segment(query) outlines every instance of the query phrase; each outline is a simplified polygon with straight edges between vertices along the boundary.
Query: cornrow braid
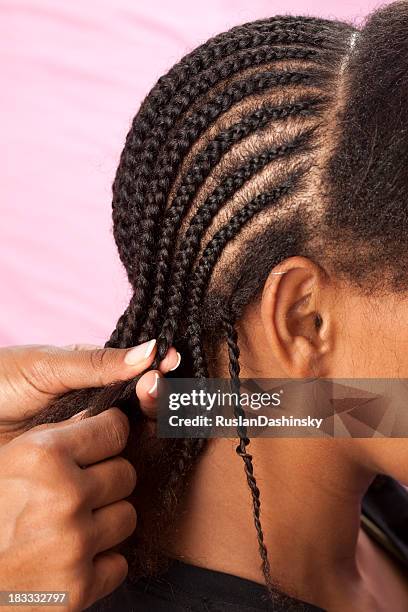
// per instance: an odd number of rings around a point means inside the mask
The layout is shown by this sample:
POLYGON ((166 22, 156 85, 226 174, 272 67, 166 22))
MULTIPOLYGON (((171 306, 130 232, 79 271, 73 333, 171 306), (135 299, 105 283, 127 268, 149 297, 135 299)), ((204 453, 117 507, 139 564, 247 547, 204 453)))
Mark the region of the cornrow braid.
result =
MULTIPOLYGON (((129 346, 137 340, 143 342, 157 333, 158 325, 166 291, 166 284, 170 249, 184 213, 198 189, 214 166, 229 149, 251 133, 264 127, 271 121, 280 120, 293 116, 300 115, 304 117, 318 113, 327 100, 324 96, 301 99, 293 103, 274 107, 262 107, 221 133, 207 145, 206 149, 196 157, 193 167, 186 176, 165 216, 162 233, 157 252, 157 269, 153 296, 146 321, 141 334, 137 338, 136 329, 132 322, 138 321, 137 312, 134 307, 136 297, 133 296, 130 305, 119 320, 116 328, 106 346, 115 346, 120 347, 129 346)), ((283 153, 285 146, 290 150, 290 143, 280 148, 283 153)), ((141 314, 138 319, 142 322, 143 318, 141 314)))
MULTIPOLYGON (((155 245, 154 234, 154 229, 166 203, 165 195, 176 172, 183 155, 207 127, 236 103, 253 94, 269 90, 273 87, 281 87, 287 85, 298 86, 307 84, 317 86, 322 77, 321 72, 309 70, 304 72, 285 71, 275 72, 267 71, 252 75, 248 79, 235 82, 223 92, 210 101, 206 103, 200 111, 188 116, 183 127, 167 145, 160 165, 161 169, 160 176, 157 180, 151 179, 149 192, 146 196, 146 202, 144 214, 140 222, 137 248, 139 253, 137 277, 133 278, 135 297, 134 316, 138 319, 146 307, 146 301, 150 285, 151 261, 155 245)), ((126 248, 132 248, 133 237, 126 248)))
POLYGON ((170 100, 176 93, 179 86, 190 78, 200 73, 202 68, 215 63, 220 58, 235 54, 239 49, 259 46, 259 44, 288 44, 292 41, 297 44, 305 44, 319 48, 328 48, 331 44, 340 47, 335 31, 346 32, 350 29, 346 24, 317 18, 284 16, 260 20, 234 27, 228 32, 217 35, 187 55, 165 75, 160 78, 157 84, 149 94, 149 105, 143 105, 137 116, 138 120, 143 115, 144 121, 140 121, 140 128, 145 127, 147 130, 147 118, 154 119, 149 113, 161 103, 168 104, 170 100), (272 35, 274 39, 260 42, 255 33, 266 29, 268 35, 272 35))
MULTIPOLYGON (((261 46, 297 44, 295 45, 305 45, 319 49, 341 49, 341 43, 335 33, 337 31, 347 33, 350 28, 345 24, 314 18, 281 17, 256 21, 235 27, 228 32, 216 36, 186 56, 164 76, 160 78, 141 107, 135 118, 129 136, 134 137, 125 143, 130 146, 134 145, 133 139, 138 138, 140 142, 147 136, 157 120, 159 110, 164 106, 171 113, 177 113, 178 110, 168 104, 176 95, 183 85, 200 75, 202 71, 216 64, 218 60, 234 55, 243 49, 254 48, 261 46)), ((128 151, 125 146, 120 162, 125 160, 128 151)), ((168 122, 175 121, 175 115, 168 122)))
MULTIPOLYGON (((147 159, 143 158, 143 162, 151 163, 162 141, 159 135, 165 136, 162 126, 172 127, 177 117, 190 103, 186 94, 189 90, 193 96, 198 96, 201 92, 190 85, 195 82, 199 83, 203 81, 198 78, 203 70, 215 65, 219 59, 233 55, 241 49, 255 48, 263 45, 267 46, 293 43, 297 45, 307 45, 319 48, 326 48, 336 40, 332 34, 334 29, 347 29, 346 25, 313 18, 291 18, 283 18, 262 20, 233 28, 230 32, 218 35, 188 55, 166 75, 160 78, 157 84, 152 90, 136 116, 126 141, 126 145, 122 153, 117 176, 113 191, 127 200, 127 188, 131 190, 132 194, 136 194, 136 183, 131 177, 134 167, 132 156, 140 152, 144 146, 147 159), (186 82, 190 83, 187 91, 182 91, 180 97, 184 96, 184 106, 169 105, 169 101, 173 98, 186 82), (157 120, 162 107, 166 108, 168 114, 161 117, 163 124, 157 127, 157 120), (268 30, 260 36, 256 34, 257 29, 263 30, 264 28, 268 30), (149 134, 151 137, 148 142, 144 140, 149 134), (151 129, 155 128, 153 135, 151 129)), ((138 181, 148 180, 149 176, 144 174, 132 177, 138 181)), ((215 85, 209 81, 209 86, 215 85)))
MULTIPOLYGON (((126 145, 122 153, 114 188, 113 212, 116 238, 118 243, 122 244, 121 239, 128 237, 127 231, 132 225, 132 217, 139 214, 143 206, 143 194, 148 188, 151 168, 162 143, 178 117, 188 106, 191 100, 204 92, 193 88, 194 84, 206 82, 202 77, 201 72, 211 66, 216 66, 218 60, 233 55, 240 50, 262 46, 295 44, 321 48, 339 48, 339 43, 332 30, 348 28, 345 24, 334 25, 328 21, 315 19, 285 19, 279 18, 259 21, 234 28, 228 33, 215 37, 188 55, 165 76, 160 79, 142 106, 134 121, 126 140, 126 145), (169 104, 170 99, 175 98, 178 90, 182 90, 176 102, 169 104), (167 109, 167 115, 160 112, 163 107, 167 109), (138 173, 133 172, 138 161, 138 173), (136 160, 135 156, 141 153, 140 160, 136 160), (116 206, 117 200, 121 205, 116 206)), ((208 88, 213 86, 218 78, 212 81, 210 75, 216 75, 216 67, 209 72, 208 88)), ((131 266, 132 262, 124 261, 125 266, 131 266)))
MULTIPOLYGON (((143 196, 148 190, 151 177, 151 170, 162 143, 180 115, 189 105, 191 100, 201 95, 221 78, 228 77, 228 70, 223 69, 222 74, 218 74, 218 61, 235 54, 240 51, 252 50, 262 46, 295 44, 309 46, 313 48, 336 46, 336 40, 331 31, 332 26, 323 20, 308 19, 303 22, 270 19, 235 28, 229 33, 216 37, 192 53, 160 80, 142 106, 128 135, 114 184, 114 198, 113 209, 115 233, 119 244, 126 237, 134 215, 136 223, 143 206, 143 196), (134 156, 140 154, 137 176, 134 172, 136 158, 134 156), (116 207, 116 201, 121 202, 120 206, 116 207), (267 30, 258 32, 259 27, 267 30), (166 112, 160 112, 164 105, 166 112), (126 211, 122 206, 126 203, 126 211)), ((127 268, 133 264, 128 260, 123 262, 127 268)), ((235 71, 242 69, 238 62, 235 71)))
MULTIPOLYGON (((243 184, 275 159, 297 153, 306 147, 314 130, 310 130, 286 143, 276 146, 261 154, 252 158, 223 181, 207 199, 193 218, 185 235, 184 247, 176 264, 173 271, 173 283, 168 296, 168 306, 166 314, 166 320, 158 340, 158 351, 159 359, 164 356, 172 342, 177 328, 177 324, 184 295, 182 291, 193 262, 194 254, 199 245, 202 235, 223 203, 240 188, 243 184)), ((265 205, 274 199, 278 192, 276 191, 271 194, 262 194, 240 211, 232 218, 230 223, 224 230, 225 241, 235 236, 240 227, 265 205)), ((210 246, 218 245, 222 247, 226 244, 222 240, 220 230, 210 246)), ((286 191, 286 187, 279 190, 280 195, 286 191)))
POLYGON ((188 328, 190 348, 194 365, 194 371, 198 372, 200 368, 206 369, 204 353, 202 345, 202 333, 200 325, 200 307, 203 301, 204 292, 214 267, 227 243, 235 238, 249 220, 266 207, 274 203, 289 192, 295 186, 298 175, 293 175, 284 183, 270 192, 259 194, 232 217, 229 223, 218 231, 206 247, 193 273, 191 294, 188 299, 188 328))
MULTIPOLYGON (((202 83, 206 83, 206 79, 198 78, 197 83, 201 89, 195 90, 191 80, 195 59, 199 67, 204 67, 214 64, 218 58, 228 56, 238 49, 245 49, 249 46, 256 48, 262 44, 266 45, 288 43, 318 45, 316 38, 316 29, 329 25, 327 21, 310 19, 299 25, 296 20, 266 20, 255 23, 253 27, 261 26, 267 28, 267 32, 260 35, 250 34, 248 25, 236 28, 229 34, 217 37, 191 54, 165 77, 161 79, 150 95, 149 105, 145 100, 140 112, 135 118, 132 128, 127 137, 114 184, 113 215, 115 235, 117 243, 123 245, 125 241, 129 241, 129 233, 137 224, 144 201, 144 197, 150 186, 151 171, 161 144, 177 118, 188 105, 191 99, 203 93, 202 83), (168 108, 169 116, 160 115, 160 122, 154 109, 156 100, 165 105, 169 94, 174 95, 175 91, 172 86, 172 77, 178 85, 188 80, 188 90, 180 94, 179 104, 175 103, 168 108), (134 173, 136 157, 143 150, 138 166, 138 175, 134 173), (309 26, 315 37, 308 35, 309 26), (188 74, 179 74, 183 69, 188 70, 188 74), (148 133, 152 134, 147 140, 143 140, 148 133), (163 97, 163 89, 167 94, 163 97), (253 40, 247 40, 250 35, 253 40), (115 205, 120 201, 120 206, 115 205)), ((148 281, 145 277, 142 259, 139 254, 139 269, 134 271, 134 264, 137 258, 132 256, 132 248, 129 249, 129 257, 121 247, 120 252, 122 260, 126 267, 131 281, 137 273, 140 285, 135 291, 140 294, 140 300, 135 300, 132 314, 139 321, 143 308, 143 296, 148 286, 148 281)), ((214 68, 210 73, 216 76, 205 85, 209 88, 221 78, 226 78, 230 73, 225 68, 220 76, 214 68)), ((293 58, 293 50, 285 49, 288 59, 293 58)), ((144 228, 147 232, 150 228, 149 220, 145 219, 144 228)), ((327 43, 327 31, 320 44, 327 43)), ((232 73, 240 68, 239 64, 232 67, 232 73)), ((198 69, 198 76, 202 77, 198 69)))
MULTIPOLYGON (((234 145, 250 134, 265 127, 272 121, 276 121, 298 115, 307 116, 315 114, 324 103, 326 99, 310 97, 288 105, 266 106, 258 109, 239 122, 218 134, 194 160, 192 167, 183 179, 171 204, 167 210, 164 218, 162 231, 157 251, 157 268, 154 283, 154 290, 141 341, 145 340, 154 334, 161 317, 166 291, 169 269, 169 262, 174 238, 189 204, 210 172, 226 152, 234 145)), ((280 153, 284 153, 282 145, 280 153)))

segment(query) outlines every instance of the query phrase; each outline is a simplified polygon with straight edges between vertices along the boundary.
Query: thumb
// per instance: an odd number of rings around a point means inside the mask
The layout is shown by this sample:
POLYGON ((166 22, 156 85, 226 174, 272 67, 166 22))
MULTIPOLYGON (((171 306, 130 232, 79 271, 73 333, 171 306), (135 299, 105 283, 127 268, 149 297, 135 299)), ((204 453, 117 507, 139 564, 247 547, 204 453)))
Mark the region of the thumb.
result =
POLYGON ((81 345, 64 348, 37 345, 31 346, 9 347, 0 351, 0 364, 6 380, 12 378, 16 386, 23 388, 31 387, 37 394, 49 397, 85 387, 97 387, 107 385, 116 381, 131 379, 141 373, 152 364, 156 350, 156 340, 151 340, 135 347, 126 349, 100 348, 91 348, 81 345))
POLYGON ((140 374, 152 364, 156 350, 156 340, 151 340, 132 348, 123 349, 103 348, 88 348, 80 345, 57 350, 53 354, 49 366, 51 376, 49 380, 53 387, 49 392, 57 394, 65 391, 87 387, 95 387, 104 386, 120 380, 127 380, 140 374))

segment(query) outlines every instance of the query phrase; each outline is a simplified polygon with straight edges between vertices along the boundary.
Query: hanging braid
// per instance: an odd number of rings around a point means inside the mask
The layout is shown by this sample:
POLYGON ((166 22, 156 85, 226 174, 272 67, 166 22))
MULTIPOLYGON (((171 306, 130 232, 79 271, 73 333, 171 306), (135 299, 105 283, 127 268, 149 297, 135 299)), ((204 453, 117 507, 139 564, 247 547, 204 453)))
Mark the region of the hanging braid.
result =
MULTIPOLYGON (((272 590, 273 586, 271 577, 269 561, 260 519, 260 510, 261 506, 259 489, 257 485, 253 467, 252 455, 247 452, 247 447, 250 443, 245 426, 238 426, 237 431, 239 438, 239 443, 236 449, 237 454, 242 458, 248 485, 250 489, 252 498, 254 522, 258 540, 259 550, 262 562, 262 570, 268 587, 272 590)), ((234 406, 234 413, 236 417, 246 417, 239 401, 240 383, 240 374, 239 357, 240 353, 238 345, 238 335, 233 323, 234 319, 229 311, 223 318, 223 326, 227 342, 229 359, 229 370, 231 378, 232 388, 232 392, 237 394, 238 399, 234 406)))
MULTIPOLYGON (((402 240, 408 231, 406 150, 407 144, 406 77, 408 14, 406 1, 380 10, 360 32, 346 23, 302 17, 277 17, 245 24, 217 36, 190 53, 158 81, 141 106, 128 133, 113 186, 113 219, 115 240, 133 290, 132 298, 106 345, 123 348, 154 337, 158 339, 158 360, 164 357, 171 344, 183 355, 177 376, 204 378, 222 375, 211 356, 214 352, 227 353, 231 383, 240 391, 239 351, 236 328, 246 306, 258 299, 272 267, 290 256, 303 255, 359 283, 385 265, 396 271, 399 251, 397 237, 402 240), (387 146, 383 148, 376 139, 377 129, 387 146)), ((153 437, 144 417, 134 407, 134 380, 104 389, 85 390, 65 395, 41 417, 45 421, 62 419, 90 405, 95 413, 116 403, 128 413, 132 426, 127 453, 139 472, 136 494, 139 521, 132 550, 131 574, 151 574, 162 568, 166 540, 180 501, 207 442, 203 439, 160 440, 153 437)), ((239 428, 237 451, 243 461, 251 498, 265 584, 273 586, 260 517, 260 492, 256 483, 246 430, 239 428)))

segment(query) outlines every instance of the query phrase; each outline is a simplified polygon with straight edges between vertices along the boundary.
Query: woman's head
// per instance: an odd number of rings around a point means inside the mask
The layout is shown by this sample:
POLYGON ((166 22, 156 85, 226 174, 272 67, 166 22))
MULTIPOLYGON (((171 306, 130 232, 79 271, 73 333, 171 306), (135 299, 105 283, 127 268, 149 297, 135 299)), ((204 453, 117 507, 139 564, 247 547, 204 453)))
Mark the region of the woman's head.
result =
POLYGON ((407 223, 405 196, 406 185, 404 96, 407 87, 404 57, 404 28, 407 18, 407 3, 396 4, 376 14, 361 32, 342 23, 302 18, 276 18, 240 26, 213 39, 186 57, 158 82, 144 102, 130 130, 114 184, 113 219, 118 249, 135 293, 111 340, 111 345, 125 345, 157 335, 162 355, 170 343, 179 341, 192 352, 195 374, 205 373, 208 365, 201 351, 203 338, 208 338, 210 345, 221 338, 220 329, 225 316, 239 321, 245 307, 259 300, 271 270, 289 257, 303 256, 320 265, 337 282, 338 297, 342 296, 341 286, 369 296, 404 289, 406 261, 401 246, 407 223))
POLYGON ((238 318, 243 307, 257 297, 272 267, 289 256, 303 253, 311 239, 308 235, 311 215, 317 214, 323 158, 329 154, 328 130, 333 128, 333 111, 336 106, 340 64, 346 60, 354 30, 341 24, 303 19, 277 18, 236 28, 200 47, 162 78, 143 103, 130 131, 114 184, 113 218, 115 236, 120 254, 134 289, 134 296, 111 341, 115 345, 157 336, 161 354, 178 338, 186 339, 192 352, 195 373, 201 375, 206 369, 199 347, 202 341, 202 331, 219 333, 224 316, 238 318))
MULTIPOLYGON (((277 17, 240 26, 214 38, 187 56, 157 83, 143 103, 128 134, 113 187, 114 236, 134 294, 109 341, 109 346, 125 347, 156 336, 161 359, 172 344, 182 353, 182 375, 201 377, 223 373, 227 368, 236 381, 240 373, 238 344, 244 350, 246 374, 254 376, 375 376, 402 375, 401 366, 407 266, 403 242, 408 226, 407 106, 408 78, 408 4, 401 1, 374 15, 361 31, 345 23, 298 17, 277 17), (389 339, 386 374, 381 348, 389 339), (396 341, 394 324, 398 324, 401 335, 396 341), (399 321, 390 316, 392 304, 399 321)), ((152 529, 157 533, 157 521, 168 522, 193 464, 205 446, 203 440, 156 441, 147 436, 148 451, 143 447, 145 467, 157 470, 157 480, 139 478, 148 512, 140 511, 140 532, 145 548, 139 548, 140 555, 154 559, 152 529)), ((268 570, 259 518, 259 497, 245 433, 241 431, 239 447, 253 499, 255 520, 265 574, 268 570)), ((108 395, 83 393, 60 404, 60 410, 89 403, 100 410, 115 398, 128 397, 131 385, 111 389, 108 395)))

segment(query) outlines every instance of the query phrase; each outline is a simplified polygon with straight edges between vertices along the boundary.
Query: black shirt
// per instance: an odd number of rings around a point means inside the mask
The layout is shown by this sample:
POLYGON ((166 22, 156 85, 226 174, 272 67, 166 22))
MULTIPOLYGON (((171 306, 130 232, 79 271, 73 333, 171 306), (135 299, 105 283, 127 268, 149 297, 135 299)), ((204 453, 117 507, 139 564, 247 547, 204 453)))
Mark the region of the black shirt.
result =
MULTIPOLYGON (((88 609, 93 612, 259 612, 263 611, 274 612, 323 612, 320 608, 277 592, 272 600, 266 588, 257 583, 231 575, 174 561, 169 570, 158 578, 140 580, 133 585, 127 580, 111 595, 88 609)), ((408 491, 390 477, 381 476, 376 479, 364 498, 361 518, 362 528, 408 570, 408 491)))

